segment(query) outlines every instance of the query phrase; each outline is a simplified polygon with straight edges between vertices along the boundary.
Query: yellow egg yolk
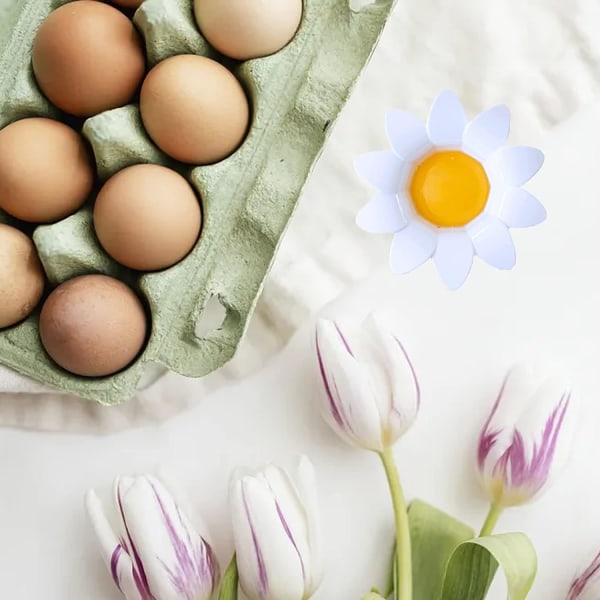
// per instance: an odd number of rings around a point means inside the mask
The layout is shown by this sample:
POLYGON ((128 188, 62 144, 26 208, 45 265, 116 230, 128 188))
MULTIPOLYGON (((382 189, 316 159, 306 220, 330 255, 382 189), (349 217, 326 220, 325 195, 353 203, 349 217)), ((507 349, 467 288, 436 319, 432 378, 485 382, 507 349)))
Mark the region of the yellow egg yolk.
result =
POLYGON ((481 214, 486 205, 490 190, 489 180, 483 167, 477 160, 461 151, 438 151, 427 157, 416 167, 410 183, 410 194, 417 213, 432 224, 439 227, 459 227, 465 225, 481 214))

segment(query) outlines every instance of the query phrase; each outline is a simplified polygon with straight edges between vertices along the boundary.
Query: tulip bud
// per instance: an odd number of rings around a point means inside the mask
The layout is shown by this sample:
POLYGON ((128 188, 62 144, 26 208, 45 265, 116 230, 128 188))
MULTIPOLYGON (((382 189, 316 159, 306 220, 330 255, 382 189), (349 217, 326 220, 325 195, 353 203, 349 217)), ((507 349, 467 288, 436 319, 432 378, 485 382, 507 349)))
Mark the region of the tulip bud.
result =
POLYGON ((548 379, 540 384, 531 367, 522 365, 511 370, 506 378, 490 415, 480 435, 477 460, 480 477, 484 488, 493 504, 500 507, 516 506, 528 502, 544 490, 552 475, 566 462, 571 441, 572 425, 568 415, 571 398, 570 390, 558 379, 548 379))
POLYGON ((360 328, 350 332, 344 331, 334 322, 322 319, 318 321, 316 329, 316 348, 318 371, 322 382, 323 414, 330 426, 345 440, 358 447, 379 452, 392 445, 410 428, 417 416, 420 404, 420 390, 416 374, 408 355, 398 338, 383 328, 372 315, 360 328))
POLYGON ((567 600, 597 600, 600 596, 600 553, 598 553, 586 570, 577 577, 573 582, 568 593, 567 600))
POLYGON ((86 497, 87 511, 100 544, 103 557, 118 588, 128 600, 211 600, 218 582, 219 570, 215 556, 209 544, 194 530, 171 496, 158 480, 148 476, 133 478, 119 478, 115 483, 114 503, 104 507, 94 490, 89 491, 86 497))
POLYGON ((312 596, 320 583, 322 575, 321 537, 314 469, 308 458, 302 458, 294 478, 276 466, 269 466, 254 476, 244 476, 233 481, 231 491, 231 503, 234 540, 241 587, 250 600, 306 600, 312 596))

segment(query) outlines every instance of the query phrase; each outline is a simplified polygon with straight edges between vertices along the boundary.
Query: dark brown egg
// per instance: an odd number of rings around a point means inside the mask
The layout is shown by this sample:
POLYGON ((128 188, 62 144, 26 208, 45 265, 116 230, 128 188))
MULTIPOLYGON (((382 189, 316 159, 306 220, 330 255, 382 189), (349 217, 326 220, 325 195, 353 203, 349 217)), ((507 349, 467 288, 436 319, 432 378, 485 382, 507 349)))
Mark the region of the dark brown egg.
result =
POLYGON ((52 359, 64 369, 74 374, 89 377, 107 376, 123 369, 131 363, 141 351, 146 338, 147 326, 146 316, 142 303, 133 291, 120 281, 103 275, 85 275, 70 280, 57 287, 50 295, 43 306, 40 317, 40 335, 43 346, 52 359))

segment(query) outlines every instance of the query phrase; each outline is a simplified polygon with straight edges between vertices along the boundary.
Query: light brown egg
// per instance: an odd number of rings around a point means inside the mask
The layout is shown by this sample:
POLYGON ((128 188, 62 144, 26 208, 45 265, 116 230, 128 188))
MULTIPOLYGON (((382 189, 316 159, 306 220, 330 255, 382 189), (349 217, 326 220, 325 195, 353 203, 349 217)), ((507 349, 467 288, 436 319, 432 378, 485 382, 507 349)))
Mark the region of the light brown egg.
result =
POLYGON ((23 320, 36 308, 43 294, 45 283, 44 271, 33 243, 26 235, 17 229, 4 224, 0 224, 0 329, 12 326, 23 320))
POLYGON ((196 21, 203 35, 212 46, 225 55, 238 60, 246 60, 270 55, 276 53, 290 42, 299 28, 303 11, 302 0, 195 0, 194 4, 196 21))
POLYGON ((70 280, 57 287, 49 296, 42 308, 39 327, 42 344, 51 358, 60 366, 71 373, 87 377, 107 376, 123 369, 131 363, 141 351, 146 339, 147 323, 144 308, 135 293, 122 282, 103 275, 85 275, 70 280))
POLYGON ((131 9, 136 9, 140 7, 143 1, 144 0, 111 0, 113 4, 114 4, 121 7, 131 9))
POLYGON ((237 149, 244 139, 249 123, 249 104, 243 88, 231 72, 215 61, 204 57, 192 55, 180 55, 165 60, 151 70, 142 86, 140 101, 141 116, 146 130, 155 143, 168 155, 182 162, 199 165, 215 163, 227 157, 237 149))
POLYGON ((101 2, 90 0, 78 0, 66 4, 51 13, 41 26, 35 39, 32 57, 34 74, 41 89, 51 102, 64 111, 73 115, 87 117, 128 104, 135 94, 144 76, 145 70, 145 57, 140 38, 132 22, 117 9, 101 2))
POLYGON ((34 223, 41 223, 57 221, 77 211, 89 196, 94 182, 94 167, 90 152, 83 138, 76 132, 65 124, 45 118, 31 118, 15 122, 0 130, 0 208, 18 219, 34 223))
POLYGON ((174 171, 158 165, 136 165, 120 171, 106 182, 97 197, 94 209, 94 226, 99 241, 108 254, 118 262, 130 268, 142 271, 155 271, 170 267, 185 257, 193 247, 200 233, 202 216, 199 202, 192 188, 183 177, 174 171))

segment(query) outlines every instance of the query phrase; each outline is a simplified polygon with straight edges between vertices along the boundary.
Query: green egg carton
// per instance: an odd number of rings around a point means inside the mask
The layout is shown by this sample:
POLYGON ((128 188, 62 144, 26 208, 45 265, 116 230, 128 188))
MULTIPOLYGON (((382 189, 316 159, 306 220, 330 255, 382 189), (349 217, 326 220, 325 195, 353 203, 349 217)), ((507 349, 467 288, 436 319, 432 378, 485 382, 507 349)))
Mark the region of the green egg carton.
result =
MULTIPOLYGON (((239 63, 227 62, 244 86, 252 103, 253 121, 246 141, 233 156, 215 165, 193 168, 173 162, 150 141, 142 126, 137 105, 128 105, 87 119, 81 128, 95 155, 100 183, 124 167, 140 163, 155 163, 173 167, 187 177, 203 199, 204 228, 197 246, 185 260, 164 272, 139 275, 118 265, 101 250, 92 228, 93 197, 79 212, 58 223, 25 229, 32 234, 51 287, 83 273, 102 273, 120 278, 136 289, 148 306, 151 317, 151 333, 145 350, 131 366, 112 376, 98 379, 77 377, 59 368, 45 353, 38 335, 39 311, 19 325, 0 332, 0 362, 25 375, 78 396, 109 405, 133 397, 147 363, 155 363, 186 376, 201 377, 224 365, 234 354, 242 338, 277 249, 305 183, 321 151, 332 126, 375 47, 396 0, 377 0, 359 10, 351 10, 350 0, 305 0, 303 22, 294 40, 275 56, 239 63), (203 321, 206 307, 218 300, 226 317, 217 328, 206 333, 203 321)), ((31 47, 38 27, 50 12, 66 0, 0 0, 0 128, 27 116, 63 117, 38 91, 30 64, 31 47)), ((145 0, 133 18, 145 41, 149 67, 169 56, 193 53, 221 59, 198 32, 193 16, 192 0, 145 0)), ((12 222, 0 213, 0 221, 12 222)))

